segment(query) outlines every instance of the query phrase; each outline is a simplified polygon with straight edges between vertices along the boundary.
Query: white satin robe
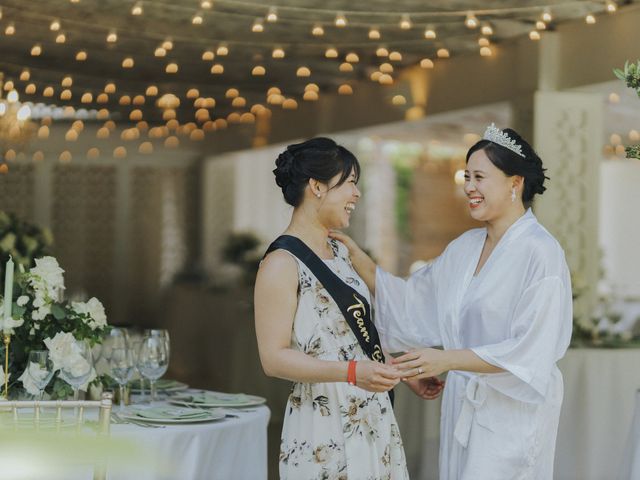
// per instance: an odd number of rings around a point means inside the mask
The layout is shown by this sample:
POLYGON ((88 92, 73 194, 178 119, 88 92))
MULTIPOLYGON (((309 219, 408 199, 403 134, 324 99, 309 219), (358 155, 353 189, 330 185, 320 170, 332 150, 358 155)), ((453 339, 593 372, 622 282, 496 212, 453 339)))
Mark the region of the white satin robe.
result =
POLYGON ((449 371, 443 396, 439 466, 441 480, 507 480, 524 479, 551 480, 558 423, 563 393, 563 381, 556 362, 563 357, 569 344, 572 330, 572 297, 569 272, 562 249, 529 209, 504 235, 477 276, 473 275, 478 263, 486 236, 486 228, 470 230, 449 244, 441 256, 405 280, 394 276, 378 268, 376 274, 375 299, 375 320, 384 348, 392 352, 428 346, 441 346, 445 349, 470 349, 487 362, 504 369, 504 373, 480 374, 458 371, 449 371))

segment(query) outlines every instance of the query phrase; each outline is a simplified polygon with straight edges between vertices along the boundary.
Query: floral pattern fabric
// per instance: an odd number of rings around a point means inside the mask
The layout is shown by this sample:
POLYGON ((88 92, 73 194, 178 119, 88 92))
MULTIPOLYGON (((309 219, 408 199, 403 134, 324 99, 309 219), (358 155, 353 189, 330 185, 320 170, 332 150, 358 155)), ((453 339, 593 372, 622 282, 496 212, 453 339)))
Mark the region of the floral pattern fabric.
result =
MULTIPOLYGON (((345 382, 335 383, 294 383, 287 403, 281 441, 280 460, 280 479, 287 480, 396 480, 409 478, 401 439, 388 394, 369 392, 345 382)), ((329 294, 304 263, 295 258, 298 264, 299 279, 298 306, 293 326, 291 347, 319 359, 331 361, 366 360, 366 356, 340 310, 329 294)), ((335 259, 325 261, 335 274, 370 301, 368 289, 351 265, 346 247, 333 239, 330 243, 335 259)))

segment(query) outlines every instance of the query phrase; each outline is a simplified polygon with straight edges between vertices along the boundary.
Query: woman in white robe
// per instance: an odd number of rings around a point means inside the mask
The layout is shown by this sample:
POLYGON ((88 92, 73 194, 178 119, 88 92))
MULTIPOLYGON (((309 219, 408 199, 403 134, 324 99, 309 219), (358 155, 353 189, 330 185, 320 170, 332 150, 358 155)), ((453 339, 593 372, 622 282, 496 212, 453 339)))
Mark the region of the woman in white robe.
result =
POLYGON ((552 479, 556 436, 563 393, 563 380, 556 363, 565 353, 570 340, 572 325, 572 298, 569 272, 562 248, 527 207, 535 194, 544 192, 544 171, 542 163, 531 147, 512 130, 500 131, 491 125, 483 139, 471 148, 467 156, 465 191, 468 197, 471 216, 485 223, 485 227, 468 231, 450 243, 440 257, 405 280, 381 270, 347 237, 337 232, 334 236, 349 245, 353 264, 375 294, 375 321, 385 348, 392 352, 412 350, 395 360, 409 378, 422 379, 448 371, 442 406, 440 460, 440 479, 445 480, 475 480, 552 479), (422 347, 443 346, 442 350, 422 347))

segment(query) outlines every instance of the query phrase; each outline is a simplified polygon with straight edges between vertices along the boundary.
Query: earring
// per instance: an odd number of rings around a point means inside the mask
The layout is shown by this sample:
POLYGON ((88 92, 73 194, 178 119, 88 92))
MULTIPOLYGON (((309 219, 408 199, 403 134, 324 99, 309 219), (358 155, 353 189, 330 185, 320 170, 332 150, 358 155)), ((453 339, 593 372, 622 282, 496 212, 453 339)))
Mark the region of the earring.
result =
POLYGON ((515 187, 512 188, 511 197, 511 202, 514 203, 516 199, 516 191, 515 187))
POLYGON ((321 198, 321 194, 320 193, 316 193, 317 198, 321 198))

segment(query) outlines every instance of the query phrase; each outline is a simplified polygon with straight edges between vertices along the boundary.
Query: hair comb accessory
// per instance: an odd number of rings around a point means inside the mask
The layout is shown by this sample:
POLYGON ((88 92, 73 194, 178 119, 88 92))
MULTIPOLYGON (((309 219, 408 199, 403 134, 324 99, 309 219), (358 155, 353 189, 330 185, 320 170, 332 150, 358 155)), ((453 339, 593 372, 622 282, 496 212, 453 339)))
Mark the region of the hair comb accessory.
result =
POLYGON ((524 158, 526 157, 524 153, 522 153, 522 146, 517 144, 515 140, 510 138, 508 134, 496 127, 494 123, 493 123, 487 127, 484 134, 483 139, 491 141, 493 143, 497 144, 510 150, 524 158))

